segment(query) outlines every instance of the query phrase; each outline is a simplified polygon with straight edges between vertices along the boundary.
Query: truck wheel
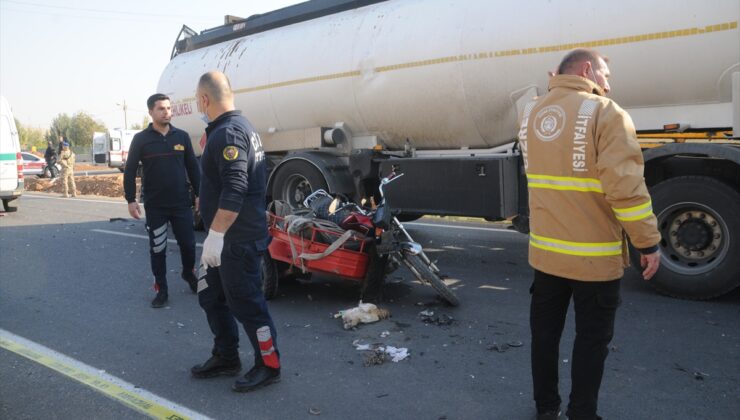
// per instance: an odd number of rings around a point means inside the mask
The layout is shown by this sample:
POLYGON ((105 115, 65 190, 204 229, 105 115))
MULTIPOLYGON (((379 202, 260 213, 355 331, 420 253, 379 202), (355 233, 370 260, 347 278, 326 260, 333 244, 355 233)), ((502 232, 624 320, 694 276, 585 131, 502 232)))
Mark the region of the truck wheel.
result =
POLYGON ((262 289, 266 300, 270 300, 277 296, 279 281, 277 268, 274 260, 270 256, 269 252, 265 252, 262 257, 261 262, 262 289))
MULTIPOLYGON (((658 227, 662 238, 659 246, 662 254, 661 266, 650 284, 659 292, 678 298, 703 300, 720 296, 740 286, 740 266, 736 259, 740 252, 740 238, 731 236, 740 234, 740 193, 730 186, 710 177, 702 176, 681 176, 664 181, 651 188, 653 210, 658 219, 658 227)), ((632 262, 638 269, 640 256, 637 251, 632 250, 632 262)))
POLYGON ((18 200, 16 199, 2 199, 3 207, 6 212, 16 212, 18 209, 18 200))
POLYGON ((278 169, 273 182, 272 193, 273 200, 281 200, 286 202, 293 208, 303 207, 303 200, 313 192, 319 189, 323 189, 328 190, 327 182, 324 177, 318 169, 310 163, 300 160, 292 160, 287 162, 278 169))

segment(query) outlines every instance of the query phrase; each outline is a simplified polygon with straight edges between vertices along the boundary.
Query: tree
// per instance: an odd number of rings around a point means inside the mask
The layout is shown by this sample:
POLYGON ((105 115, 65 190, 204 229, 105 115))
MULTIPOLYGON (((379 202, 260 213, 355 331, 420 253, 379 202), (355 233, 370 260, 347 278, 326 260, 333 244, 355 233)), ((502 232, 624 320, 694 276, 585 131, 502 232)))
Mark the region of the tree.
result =
POLYGON ((44 150, 46 147, 45 134, 42 129, 30 127, 26 127, 15 118, 15 123, 17 128, 22 149, 27 150, 31 150, 33 146, 38 150, 44 150))
POLYGON ((71 118, 66 114, 59 114, 52 122, 46 136, 46 141, 51 141, 57 145, 59 136, 67 137, 69 134, 68 132, 70 128, 71 124, 71 118))
POLYGON ((106 131, 106 127, 102 124, 94 119, 89 115, 83 112, 77 112, 72 118, 67 132, 69 139, 74 146, 90 147, 92 144, 93 133, 97 131, 106 131))
POLYGON ((130 128, 130 129, 135 130, 142 130, 148 127, 148 126, 150 122, 149 116, 145 115, 143 119, 141 124, 133 124, 130 128))

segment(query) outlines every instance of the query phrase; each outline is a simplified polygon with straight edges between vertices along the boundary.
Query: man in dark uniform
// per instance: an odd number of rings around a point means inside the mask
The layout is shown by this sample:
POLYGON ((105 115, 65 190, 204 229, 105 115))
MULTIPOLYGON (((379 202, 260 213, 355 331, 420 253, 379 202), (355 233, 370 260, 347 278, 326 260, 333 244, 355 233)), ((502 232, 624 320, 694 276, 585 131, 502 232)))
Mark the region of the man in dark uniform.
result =
POLYGON ((276 340, 276 332, 261 287, 261 255, 267 250, 268 238, 265 211, 266 173, 264 152, 258 135, 247 119, 235 110, 231 88, 225 75, 220 72, 208 72, 199 79, 196 95, 198 108, 210 122, 206 128, 207 140, 201 160, 202 172, 200 210, 208 235, 204 242, 201 262, 207 270, 198 285, 199 303, 206 313, 209 325, 214 335, 214 343, 211 359, 190 369, 195 378, 204 378, 222 375, 235 376, 242 370, 238 352, 238 320, 242 325, 252 345, 255 357, 254 367, 233 385, 233 390, 240 392, 250 391, 280 380, 280 363, 276 340))
POLYGON ((57 154, 55 149, 54 149, 52 141, 48 141, 48 145, 44 155, 47 167, 49 170, 49 177, 52 179, 58 176, 58 169, 56 168, 57 158, 57 154))
POLYGON ((141 210, 136 200, 136 175, 140 160, 143 165, 143 188, 146 192, 144 200, 146 215, 146 227, 150 240, 151 269, 155 279, 155 286, 156 295, 151 304, 155 308, 164 307, 168 299, 166 256, 168 223, 170 223, 180 250, 182 265, 181 277, 188 283, 192 291, 196 293, 197 279, 194 273, 195 257, 195 242, 189 185, 188 180, 196 196, 196 206, 200 180, 200 173, 189 135, 185 132, 174 127, 170 123, 172 112, 169 98, 162 94, 155 94, 148 99, 147 104, 152 121, 146 129, 136 134, 132 140, 124 173, 124 190, 129 212, 136 220, 141 218, 141 210))

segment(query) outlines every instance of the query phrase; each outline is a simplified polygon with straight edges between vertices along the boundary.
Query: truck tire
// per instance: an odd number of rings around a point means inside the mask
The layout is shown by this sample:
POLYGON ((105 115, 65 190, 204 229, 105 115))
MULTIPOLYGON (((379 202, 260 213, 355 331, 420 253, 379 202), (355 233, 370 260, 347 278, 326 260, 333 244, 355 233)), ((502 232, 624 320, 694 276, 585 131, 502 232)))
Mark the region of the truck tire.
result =
MULTIPOLYGON (((660 268, 650 283, 658 292, 678 298, 699 300, 710 299, 724 294, 740 286, 740 266, 737 262, 737 257, 740 253, 740 238, 731 236, 740 234, 740 192, 728 185, 710 177, 702 176, 683 176, 666 180, 651 188, 653 211, 658 219, 658 227, 662 238, 659 245, 662 255, 660 268)), ((640 268, 640 253, 633 249, 631 253, 633 266, 640 268)))
POLYGON ((9 213, 12 212, 16 212, 18 209, 18 200, 14 198, 12 199, 2 199, 3 207, 5 211, 9 213))
POLYGON ((272 199, 285 201, 293 208, 298 208, 303 207, 303 200, 313 192, 319 189, 328 190, 328 185, 322 173, 314 166, 308 162, 301 160, 291 160, 282 165, 278 168, 273 182, 272 191, 272 199))

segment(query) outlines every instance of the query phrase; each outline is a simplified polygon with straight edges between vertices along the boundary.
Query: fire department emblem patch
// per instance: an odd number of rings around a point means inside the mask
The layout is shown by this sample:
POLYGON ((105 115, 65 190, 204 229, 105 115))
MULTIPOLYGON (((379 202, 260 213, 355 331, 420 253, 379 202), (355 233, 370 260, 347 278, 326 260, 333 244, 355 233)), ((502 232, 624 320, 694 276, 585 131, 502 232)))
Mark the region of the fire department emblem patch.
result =
POLYGON ((533 126, 536 136, 541 140, 547 142, 551 141, 558 137, 561 134, 565 124, 565 113, 562 107, 555 105, 550 105, 540 110, 536 115, 534 119, 533 126))
POLYGON ((237 148, 234 146, 228 146, 223 149, 223 155, 224 159, 228 161, 232 161, 236 159, 237 158, 239 153, 237 148))

